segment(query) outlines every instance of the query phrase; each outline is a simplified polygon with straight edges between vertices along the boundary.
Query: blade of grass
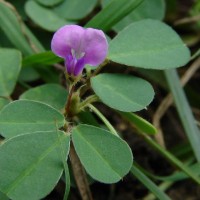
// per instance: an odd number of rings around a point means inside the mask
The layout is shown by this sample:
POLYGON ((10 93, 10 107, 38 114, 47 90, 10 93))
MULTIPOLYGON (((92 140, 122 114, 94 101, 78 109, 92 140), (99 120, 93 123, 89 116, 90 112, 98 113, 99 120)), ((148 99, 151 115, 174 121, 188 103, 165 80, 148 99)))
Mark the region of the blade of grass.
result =
MULTIPOLYGON (((167 181, 165 182, 164 182, 158 185, 158 189, 162 191, 163 192, 164 192, 168 189, 173 185, 173 182, 169 182, 167 181)), ((145 196, 143 200, 152 200, 157 199, 155 195, 153 193, 149 193, 146 197, 145 196)))
POLYGON ((24 66, 41 65, 52 65, 59 62, 63 61, 64 60, 56 56, 51 51, 47 51, 45 52, 44 52, 28 56, 23 59, 22 64, 24 66))
POLYGON ((191 60, 193 60, 199 56, 200 56, 200 48, 192 55, 191 60))
POLYGON ((5 32, 6 35, 13 45, 20 49, 25 55, 29 55, 34 53, 33 49, 30 46, 28 42, 24 36, 22 32, 22 27, 19 23, 18 19, 12 9, 12 6, 8 3, 4 1, 1 0, 0 3, 0 25, 1 29, 5 32))
POLYGON ((170 197, 166 195, 163 191, 159 189, 157 185, 153 182, 141 171, 140 170, 134 163, 131 169, 131 174, 133 175, 148 188, 158 199, 165 200, 170 200, 170 197))
POLYGON ((157 131, 155 127, 150 123, 141 117, 133 113, 123 112, 118 112, 122 117, 131 123, 134 127, 140 131, 145 132, 145 133, 153 135, 157 133, 157 131))
POLYGON ((41 44, 41 43, 32 32, 23 22, 23 25, 22 25, 24 29, 24 33, 29 42, 29 44, 34 51, 35 53, 44 52, 45 50, 44 46, 41 44))
POLYGON ((200 178, 196 176, 198 175, 195 173, 187 166, 172 154, 168 151, 162 147, 158 144, 146 134, 141 132, 138 132, 139 135, 143 137, 144 140, 156 150, 170 162, 185 173, 186 174, 197 183, 200 184, 200 178))
POLYGON ((102 29, 103 31, 107 31, 113 27, 111 26, 113 26, 122 19, 135 9, 139 4, 143 2, 143 0, 112 0, 108 5, 90 20, 86 25, 86 27, 90 27, 102 29))
MULTIPOLYGON (((188 178, 188 175, 184 174, 186 173, 180 172, 175 172, 174 174, 167 176, 161 177, 163 176, 154 176, 155 179, 165 181, 172 181, 174 182, 186 179, 188 178)), ((200 174, 199 167, 200 169, 200 163, 197 163, 191 166, 189 166, 190 170, 192 170, 195 174, 196 172, 196 176, 199 176, 200 174)))
POLYGON ((195 123, 195 119, 193 115, 190 107, 184 92, 181 86, 179 78, 176 70, 174 69, 170 70, 166 70, 165 73, 167 80, 175 102, 177 110, 186 134, 189 140, 196 158, 199 163, 200 161, 200 132, 196 124, 195 123))
MULTIPOLYGON (((165 176, 158 176, 149 172, 145 169, 142 167, 138 165, 137 166, 140 170, 141 171, 147 176, 155 180, 165 181, 168 182, 172 182, 176 183, 175 182, 190 178, 189 176, 182 171, 177 171, 177 170, 172 173, 171 175, 165 176)), ((192 165, 190 164, 195 160, 191 159, 190 159, 183 163, 185 164, 185 165, 198 176, 200 175, 199 166, 200 168, 200 163, 196 163, 192 165)))
MULTIPOLYGON (((147 171, 147 175, 145 171, 145 170, 140 167, 142 166, 138 166, 140 170, 148 176, 153 177, 151 178, 163 181, 165 182, 163 182, 158 186, 160 190, 164 191, 163 192, 170 188, 176 181, 178 181, 188 178, 188 177, 185 173, 181 172, 175 172, 171 175, 166 177, 162 177, 156 176, 153 175, 148 172, 147 171)), ((155 195, 150 193, 151 194, 149 194, 143 199, 146 200, 152 200, 156 199, 155 195)), ((192 161, 194 159, 189 159, 191 160, 186 160, 188 161, 184 163, 187 165, 189 165, 192 161)), ((199 169, 198 171, 194 168, 196 171, 196 173, 199 173, 199 169)), ((198 165, 200 164, 198 163, 197 163, 198 165)), ((192 167, 194 166, 189 166, 192 167)))
POLYGON ((0 26, 1 28, 5 33, 8 38, 12 43, 14 45, 22 51, 24 55, 30 55, 34 53, 35 52, 40 52, 44 51, 44 47, 42 45, 29 29, 24 23, 14 6, 8 2, 6 2, 2 0, 0 0, 0 26))

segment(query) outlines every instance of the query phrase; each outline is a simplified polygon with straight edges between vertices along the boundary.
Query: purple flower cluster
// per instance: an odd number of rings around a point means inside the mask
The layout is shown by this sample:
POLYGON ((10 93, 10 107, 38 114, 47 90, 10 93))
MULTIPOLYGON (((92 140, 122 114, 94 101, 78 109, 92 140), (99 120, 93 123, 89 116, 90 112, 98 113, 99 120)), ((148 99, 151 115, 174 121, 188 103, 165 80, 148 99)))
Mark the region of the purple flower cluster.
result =
POLYGON ((96 66, 100 64, 105 60, 108 50, 108 44, 106 38, 104 34, 101 30, 90 28, 84 28, 80 26, 76 25, 67 25, 62 27, 57 31, 55 33, 52 40, 51 44, 51 48, 54 53, 60 57, 65 58, 65 64, 67 72, 70 75, 77 76, 81 74, 83 70, 85 65, 88 64, 92 66, 96 66))

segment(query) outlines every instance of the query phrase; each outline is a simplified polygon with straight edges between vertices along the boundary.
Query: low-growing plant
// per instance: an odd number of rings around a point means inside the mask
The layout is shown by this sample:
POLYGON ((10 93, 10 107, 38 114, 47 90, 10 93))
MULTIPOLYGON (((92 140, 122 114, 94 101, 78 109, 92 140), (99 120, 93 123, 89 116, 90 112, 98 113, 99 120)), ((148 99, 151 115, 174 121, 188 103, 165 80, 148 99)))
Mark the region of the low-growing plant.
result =
MULTIPOLYGON (((39 0, 26 2, 26 12, 35 23, 42 27, 47 26, 47 30, 56 31, 51 40, 51 51, 45 51, 42 46, 22 20, 17 21, 19 16, 14 7, 4 1, 0 1, 0 26, 9 40, 19 49, 0 48, 0 75, 1 79, 0 90, 0 133, 2 137, 0 148, 0 199, 27 200, 41 199, 48 195, 55 187, 60 180, 66 184, 64 199, 67 199, 70 189, 70 173, 74 178, 82 199, 92 199, 88 181, 88 176, 94 181, 110 184, 118 182, 131 171, 140 181, 144 174, 134 162, 133 156, 134 152, 119 133, 115 129, 98 108, 99 104, 104 104, 107 108, 133 123, 141 136, 170 159, 177 166, 199 183, 199 179, 186 167, 182 166, 181 162, 169 154, 149 137, 157 133, 155 127, 145 120, 133 113, 147 108, 156 96, 150 83, 142 78, 132 74, 112 72, 113 63, 121 65, 122 69, 129 67, 135 69, 140 68, 162 70, 169 70, 183 66, 190 61, 190 51, 176 32, 168 25, 156 19, 144 19, 130 23, 121 29, 121 25, 116 23, 125 16, 134 17, 128 14, 138 7, 142 0, 124 1, 113 0, 109 3, 83 27, 75 24, 69 24, 56 20, 48 28, 48 22, 44 23, 45 19, 39 19, 36 15, 45 12, 59 12, 60 8, 56 6, 60 1, 51 1, 56 8, 47 9, 39 0), (40 76, 44 83, 32 88, 25 81, 34 78, 40 76), (18 81, 25 89, 17 99, 12 95, 18 81), (105 35, 112 27, 119 32, 113 37, 105 35)), ((170 199, 165 193, 154 190, 154 184, 145 176, 146 183, 155 195, 163 199, 170 199)))

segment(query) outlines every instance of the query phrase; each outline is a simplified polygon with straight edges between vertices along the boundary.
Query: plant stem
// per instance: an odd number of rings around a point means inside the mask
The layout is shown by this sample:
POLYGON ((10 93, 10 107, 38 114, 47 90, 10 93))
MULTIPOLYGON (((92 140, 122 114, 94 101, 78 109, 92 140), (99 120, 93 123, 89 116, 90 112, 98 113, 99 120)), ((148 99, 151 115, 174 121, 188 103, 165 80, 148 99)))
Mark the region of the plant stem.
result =
POLYGON ((70 106, 71 102, 71 99, 75 88, 75 84, 74 86, 73 84, 70 90, 68 98, 66 107, 65 108, 65 115, 66 117, 69 113, 70 106))
POLYGON ((101 64, 100 64, 96 70, 90 75, 86 78, 85 83, 86 86, 84 88, 81 92, 81 96, 83 96, 88 89, 90 88, 90 79, 95 76, 102 70, 105 65, 109 63, 109 60, 108 59, 104 59, 106 60, 101 64))
POLYGON ((99 65, 99 67, 93 72, 95 73, 90 74, 92 75, 87 78, 89 79, 94 76, 98 74, 103 68, 105 65, 109 63, 109 61, 107 58, 103 63, 99 65))
MULTIPOLYGON (((87 179, 87 178, 86 174, 78 157, 75 151, 73 144, 71 142, 70 151, 70 159, 72 167, 75 180, 81 196, 82 198, 82 200, 93 200, 89 186, 87 179)), ((70 89, 68 98, 66 107, 65 108, 65 115, 66 117, 69 116, 71 102, 73 94, 75 88, 75 84, 73 84, 70 89)))
POLYGON ((110 131, 112 133, 118 137, 119 137, 118 133, 117 132, 114 128, 106 118, 97 108, 90 104, 87 106, 98 116, 107 127, 110 131))
POLYGON ((86 174, 78 157, 75 151, 73 144, 71 142, 70 151, 70 159, 72 166, 74 177, 80 193, 82 198, 82 200, 93 200, 92 196, 87 179, 86 174))
POLYGON ((87 98, 80 104, 79 108, 80 110, 84 108, 90 104, 97 101, 99 99, 97 95, 92 95, 87 98))

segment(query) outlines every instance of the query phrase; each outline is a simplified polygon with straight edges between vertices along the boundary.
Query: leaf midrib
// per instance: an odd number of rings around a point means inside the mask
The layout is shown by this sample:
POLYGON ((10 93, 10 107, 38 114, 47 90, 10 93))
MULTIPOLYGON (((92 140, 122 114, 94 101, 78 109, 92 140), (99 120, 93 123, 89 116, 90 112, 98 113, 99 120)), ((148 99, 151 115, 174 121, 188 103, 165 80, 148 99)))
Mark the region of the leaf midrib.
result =
POLYGON ((45 159, 50 152, 54 150, 54 148, 58 145, 56 144, 60 143, 60 140, 63 140, 66 136, 64 135, 62 136, 61 136, 59 140, 56 140, 56 142, 50 146, 47 150, 42 153, 39 158, 32 162, 32 164, 27 167, 27 169, 21 172, 21 173, 11 184, 7 186, 7 189, 5 189, 4 193, 7 195, 17 187, 29 174, 31 174, 32 171, 45 159))
MULTIPOLYGON (((109 168, 121 179, 122 177, 112 166, 109 162, 104 159, 104 158, 95 147, 86 140, 79 129, 77 127, 76 130, 79 135, 88 145, 95 153, 96 151, 97 156, 102 160, 104 161, 104 162, 108 167, 109 168)), ((75 147, 76 149, 76 146, 75 147)))
POLYGON ((153 49, 143 50, 138 50, 136 49, 132 51, 128 51, 128 53, 113 53, 112 55, 112 53, 107 57, 109 58, 110 56, 112 61, 112 59, 117 57, 118 58, 133 56, 142 56, 148 54, 148 55, 152 55, 156 53, 156 52, 160 52, 171 51, 173 48, 173 50, 177 48, 177 49, 181 47, 185 47, 186 46, 179 44, 175 44, 177 45, 171 45, 164 48, 162 47, 153 49))
POLYGON ((131 104, 135 106, 144 107, 144 105, 140 104, 139 104, 135 102, 123 95, 121 94, 123 93, 120 93, 116 90, 112 88, 109 84, 105 84, 105 82, 100 79, 97 81, 101 82, 102 87, 101 88, 103 88, 103 87, 108 89, 112 92, 115 93, 116 96, 118 96, 127 101, 131 104))

